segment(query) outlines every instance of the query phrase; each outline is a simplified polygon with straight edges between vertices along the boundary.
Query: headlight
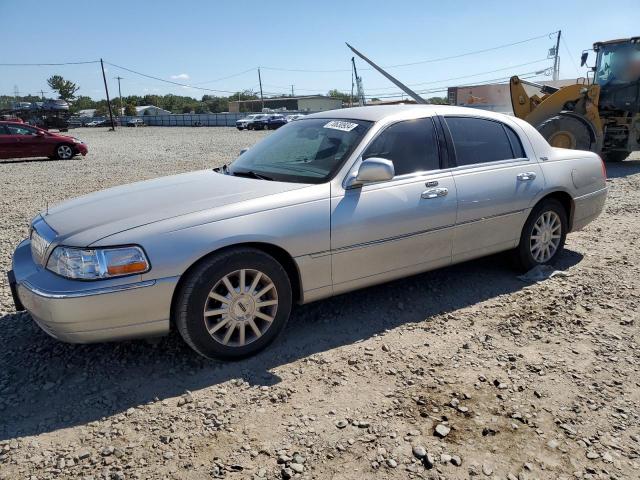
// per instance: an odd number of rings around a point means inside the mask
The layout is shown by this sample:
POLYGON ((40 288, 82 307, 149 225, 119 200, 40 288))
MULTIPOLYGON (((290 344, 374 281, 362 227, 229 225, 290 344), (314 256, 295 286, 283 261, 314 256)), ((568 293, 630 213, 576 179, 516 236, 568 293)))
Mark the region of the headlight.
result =
POLYGON ((83 143, 82 141, 76 138, 72 138, 73 143, 79 143, 79 144, 83 143))
POLYGON ((110 278, 119 276, 146 273, 149 269, 149 263, 142 249, 137 246, 88 249, 61 246, 54 249, 47 263, 47 269, 62 276, 73 279, 92 280, 110 278))

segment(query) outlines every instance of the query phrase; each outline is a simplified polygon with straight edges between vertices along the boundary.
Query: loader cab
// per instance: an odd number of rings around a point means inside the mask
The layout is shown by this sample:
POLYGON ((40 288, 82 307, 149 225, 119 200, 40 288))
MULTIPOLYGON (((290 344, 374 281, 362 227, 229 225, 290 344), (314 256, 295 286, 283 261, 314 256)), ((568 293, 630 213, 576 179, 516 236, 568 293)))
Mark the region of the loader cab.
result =
POLYGON ((593 48, 597 55, 596 61, 594 83, 601 86, 600 99, 600 110, 614 110, 637 113, 640 109, 640 36, 629 39, 595 43, 593 48))

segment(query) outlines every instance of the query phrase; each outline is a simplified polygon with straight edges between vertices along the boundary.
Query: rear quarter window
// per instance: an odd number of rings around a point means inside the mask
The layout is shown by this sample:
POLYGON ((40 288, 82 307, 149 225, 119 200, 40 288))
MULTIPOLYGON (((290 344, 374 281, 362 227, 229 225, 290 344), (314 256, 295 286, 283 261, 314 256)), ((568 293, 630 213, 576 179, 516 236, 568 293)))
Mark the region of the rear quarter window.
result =
POLYGON ((523 157, 522 146, 515 132, 504 126, 501 122, 471 117, 444 117, 450 132, 454 146, 458 166, 472 165, 523 157), (508 135, 507 130, 513 135, 515 143, 512 148, 512 141, 508 135), (515 148, 519 149, 514 152, 515 148))

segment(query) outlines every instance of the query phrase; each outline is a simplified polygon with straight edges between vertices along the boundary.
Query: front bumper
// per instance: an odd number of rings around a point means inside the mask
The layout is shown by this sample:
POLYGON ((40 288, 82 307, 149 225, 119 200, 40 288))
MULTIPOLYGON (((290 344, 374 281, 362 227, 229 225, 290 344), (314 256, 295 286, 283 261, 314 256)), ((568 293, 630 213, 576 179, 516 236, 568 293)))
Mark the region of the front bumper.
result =
POLYGON ((178 278, 146 279, 137 276, 96 281, 80 281, 63 278, 37 265, 31 257, 30 240, 25 240, 16 249, 13 259, 13 270, 9 272, 10 284, 15 292, 16 308, 24 307, 35 321, 46 333, 60 340, 73 343, 86 343, 158 336, 168 333, 171 302, 178 278))
POLYGON ((88 152, 88 147, 84 144, 75 144, 75 148, 76 154, 79 154, 83 156, 86 156, 88 152))

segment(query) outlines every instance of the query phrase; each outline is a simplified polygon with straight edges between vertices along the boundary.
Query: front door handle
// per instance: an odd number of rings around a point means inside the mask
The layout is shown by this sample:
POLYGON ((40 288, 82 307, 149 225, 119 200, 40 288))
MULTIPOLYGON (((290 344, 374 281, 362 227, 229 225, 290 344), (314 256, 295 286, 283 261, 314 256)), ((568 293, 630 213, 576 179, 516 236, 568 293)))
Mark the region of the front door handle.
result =
POLYGON ((446 196, 448 193, 448 189, 443 187, 439 187, 441 188, 435 188, 426 190, 422 192, 421 197, 423 199, 433 199, 446 196))
POLYGON ((522 172, 524 173, 519 173, 517 176, 517 180, 520 181, 531 181, 535 179, 536 177, 536 173, 534 172, 522 172))

